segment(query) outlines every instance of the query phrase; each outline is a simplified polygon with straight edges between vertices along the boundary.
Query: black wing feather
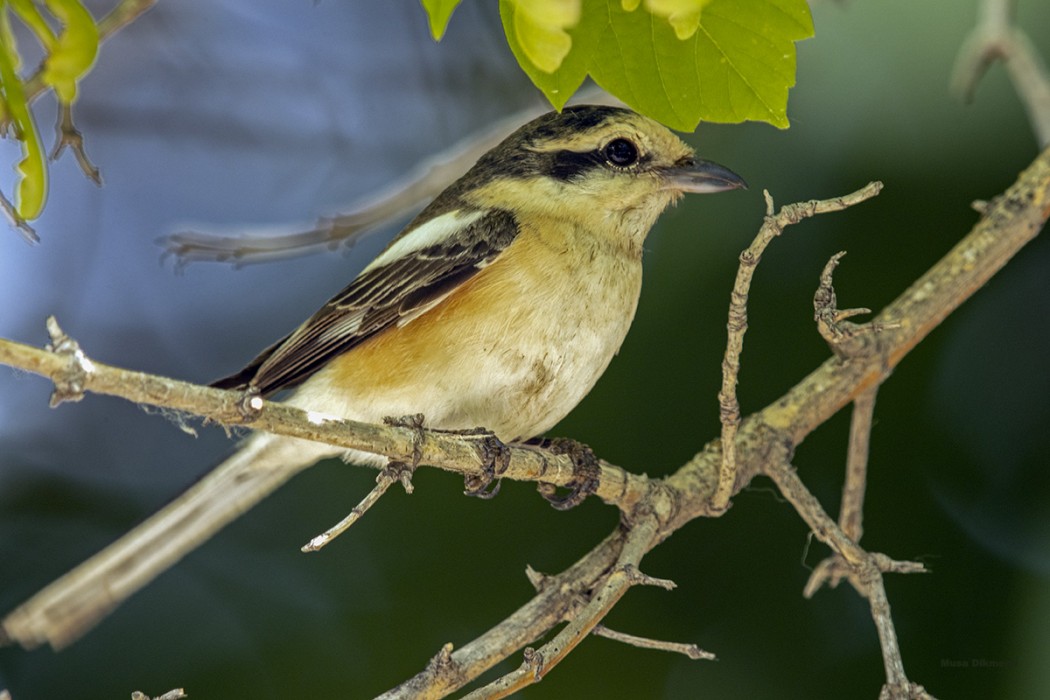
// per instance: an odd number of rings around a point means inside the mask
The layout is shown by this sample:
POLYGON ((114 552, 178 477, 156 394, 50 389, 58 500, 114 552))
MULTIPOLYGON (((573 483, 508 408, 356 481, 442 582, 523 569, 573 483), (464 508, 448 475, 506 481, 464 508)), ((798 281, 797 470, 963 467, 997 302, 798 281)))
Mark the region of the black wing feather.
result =
MULTIPOLYGON (((265 395, 300 384, 340 354, 394 325, 404 318, 449 294, 497 258, 517 236, 519 228, 514 216, 506 210, 491 210, 445 241, 407 254, 381 267, 365 271, 295 331, 265 350, 241 371, 212 383, 214 387, 230 389, 251 389, 265 395)), ((414 228, 408 228, 399 238, 409 235, 414 228)))

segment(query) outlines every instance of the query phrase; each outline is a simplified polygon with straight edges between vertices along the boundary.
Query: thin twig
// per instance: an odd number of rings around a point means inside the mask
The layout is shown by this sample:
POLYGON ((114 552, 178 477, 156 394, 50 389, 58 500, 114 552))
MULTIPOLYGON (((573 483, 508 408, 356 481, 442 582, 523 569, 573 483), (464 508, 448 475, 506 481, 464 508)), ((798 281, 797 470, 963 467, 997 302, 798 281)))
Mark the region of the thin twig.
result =
MULTIPOLYGON (((826 513, 817 500, 806 488, 792 466, 784 462, 772 462, 766 464, 764 471, 777 485, 783 495, 794 507, 816 536, 848 563, 855 573, 851 579, 860 594, 868 599, 880 642, 886 676, 886 687, 897 689, 914 687, 906 677, 888 601, 886 597, 880 565, 893 561, 886 557, 879 558, 869 554, 845 534, 826 513)), ((921 564, 912 563, 909 569, 913 571, 925 571, 921 564)))
POLYGON ((26 222, 18 213, 16 208, 0 190, 0 209, 13 227, 19 232, 27 243, 35 244, 40 242, 40 238, 31 225, 26 222))
POLYGON ((740 409, 736 391, 740 368, 740 356, 747 327, 747 303, 754 272, 766 248, 788 226, 819 214, 839 211, 877 196, 883 187, 881 182, 872 182, 863 188, 845 196, 827 200, 816 200, 784 206, 774 217, 774 202, 768 191, 764 192, 767 208, 764 223, 750 246, 742 252, 736 278, 732 292, 727 324, 727 346, 722 364, 723 376, 722 386, 718 396, 720 409, 722 457, 718 486, 712 499, 711 510, 716 513, 726 510, 736 485, 737 476, 735 440, 741 418, 740 409))
POLYGON ((348 529, 364 515, 394 483, 401 483, 406 493, 410 494, 414 491, 411 482, 412 469, 406 464, 399 462, 391 462, 377 474, 376 485, 349 514, 335 525, 313 538, 300 548, 302 552, 313 552, 318 551, 348 529))
POLYGON ((866 308, 839 309, 833 282, 833 274, 839 263, 846 253, 842 251, 832 256, 826 264, 820 276, 820 283, 814 295, 814 318, 819 332, 836 356, 844 360, 877 352, 877 334, 899 327, 899 323, 893 322, 874 321, 858 324, 847 320, 856 316, 870 314, 871 310, 866 308))
MULTIPOLYGON (((851 422, 846 471, 838 522, 844 533, 854 542, 859 542, 863 533, 863 509, 866 487, 866 478, 871 432, 878 386, 875 385, 858 396, 854 402, 851 422)), ((825 584, 834 589, 843 578, 851 578, 852 570, 837 554, 833 554, 815 567, 803 590, 804 597, 810 598, 825 584)))
POLYGON ((876 385, 855 398, 851 421, 846 473, 838 522, 847 536, 855 542, 859 542, 863 533, 863 507, 866 488, 866 477, 875 403, 878 390, 876 385))
MULTIPOLYGON (((877 321, 863 324, 855 324, 847 319, 858 315, 871 313, 867 308, 839 310, 833 282, 833 274, 845 252, 839 252, 830 258, 820 276, 820 283, 814 297, 814 316, 819 332, 838 358, 847 360, 878 352, 877 333, 899 327, 899 323, 888 324, 877 321)), ((849 449, 838 524, 852 541, 859 542, 862 532, 862 515, 865 490, 867 465, 874 408, 878 387, 877 383, 855 397, 851 423, 849 449)), ((809 598, 826 583, 832 589, 844 578, 848 578, 860 590, 854 570, 835 553, 815 567, 803 590, 803 595, 809 598)))
POLYGON ((528 655, 520 667, 491 683, 465 696, 465 700, 492 700, 509 696, 529 685, 539 682, 574 649, 578 646, 630 588, 640 582, 635 572, 642 557, 653 546, 659 527, 658 519, 650 514, 639 519, 628 533, 616 564, 604 582, 591 599, 569 624, 550 641, 528 655))
POLYGON ((640 648, 651 649, 681 654, 693 660, 713 660, 717 658, 713 653, 702 650, 696 644, 673 642, 648 638, 609 629, 606 625, 599 624, 594 627, 592 634, 640 648))
POLYGON ((72 114, 72 105, 68 103, 60 103, 59 108, 58 119, 56 125, 56 141, 49 158, 56 161, 66 147, 70 148, 79 166, 86 177, 99 187, 103 184, 99 168, 92 163, 85 150, 83 136, 74 124, 72 114))
MULTIPOLYGON (((349 205, 345 213, 320 219, 313 228, 303 231, 263 234, 249 227, 236 232, 180 231, 161 238, 159 244, 177 259, 176 265, 181 267, 193 262, 223 262, 241 266, 288 258, 341 247, 348 248, 384 225, 412 214, 466 172, 479 158, 524 122, 541 114, 545 107, 531 107, 512 114, 477 131, 421 162, 402 177, 349 205)), ((599 90, 584 90, 574 99, 599 104, 621 104, 618 100, 599 90)))

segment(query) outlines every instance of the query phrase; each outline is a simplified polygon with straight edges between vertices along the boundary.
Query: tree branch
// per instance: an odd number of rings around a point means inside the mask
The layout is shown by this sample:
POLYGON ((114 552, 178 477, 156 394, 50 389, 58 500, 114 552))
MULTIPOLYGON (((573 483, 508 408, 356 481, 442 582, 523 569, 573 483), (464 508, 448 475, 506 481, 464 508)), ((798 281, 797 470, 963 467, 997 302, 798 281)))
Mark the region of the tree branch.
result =
MULTIPOLYGON (((520 110, 471 134, 447 148, 427 158, 392 183, 366 195, 350 205, 345 213, 320 219, 312 229, 281 234, 261 234, 250 229, 226 234, 203 231, 180 231, 161 238, 159 242, 176 260, 176 267, 195 262, 226 262, 241 266, 288 258, 337 247, 348 248, 383 225, 414 213, 467 171, 479 158, 522 124, 542 114, 544 107, 533 107, 520 110)), ((584 88, 573 98, 572 103, 582 103, 619 105, 623 104, 603 91, 584 88)))
POLYGON ((764 192, 767 208, 765 220, 752 244, 741 253, 737 275, 732 292, 727 324, 727 346, 722 364, 723 382, 718 396, 722 428, 721 441, 723 452, 718 485, 710 507, 717 512, 727 508, 736 483, 735 438, 740 421, 740 408, 736 393, 744 335, 747 329, 747 304, 752 278, 766 248, 786 227, 818 214, 841 211, 878 195, 883 186, 881 182, 872 182, 862 189, 842 197, 826 200, 816 200, 784 206, 774 217, 774 202, 768 191, 764 192))
MULTIPOLYGON (((539 592, 508 618, 457 651, 447 644, 421 673, 387 693, 383 698, 444 697, 571 617, 572 621, 550 642, 531 655, 506 683, 513 687, 534 682, 576 646, 637 579, 637 565, 645 553, 696 517, 717 514, 710 507, 723 460, 717 439, 667 479, 647 479, 602 462, 598 496, 621 509, 623 525, 563 574, 538 579, 539 592), (580 600, 588 601, 577 614, 572 612, 580 600)), ((772 465, 788 465, 795 449, 807 435, 845 405, 884 381, 905 355, 1039 232, 1050 214, 1050 151, 1042 153, 1007 192, 988 203, 972 232, 876 318, 876 322, 900 324, 884 333, 862 335, 861 347, 847 358, 833 356, 773 404, 741 421, 734 443, 737 471, 734 492, 772 465)), ((196 414, 225 425, 240 425, 377 453, 404 461, 418 452, 421 462, 466 475, 484 474, 475 441, 465 436, 343 421, 254 398, 246 404, 242 395, 111 367, 88 360, 78 348, 58 335, 52 342, 58 352, 42 351, 11 341, 0 340, 0 362, 51 377, 62 390, 55 394, 59 400, 74 398, 85 390, 121 396, 130 400, 196 414)), ((571 460, 511 446, 506 478, 567 485, 573 477, 571 460)), ((892 570, 915 570, 912 566, 864 552, 826 516, 810 523, 817 533, 861 572, 892 570)), ((867 589, 881 639, 893 628, 876 587, 867 589)), ((887 660, 887 688, 897 688, 903 677, 887 660)), ((789 484, 791 472, 778 483, 789 484)), ((893 645, 884 638, 883 651, 893 645)))
POLYGON ((609 629, 603 625, 599 624, 591 631, 595 636, 599 636, 643 649, 652 649, 682 654, 693 660, 715 660, 716 656, 709 652, 700 649, 697 645, 689 643, 680 643, 651 639, 609 629))
POLYGON ((402 462, 391 462, 382 469, 376 479, 377 484, 348 515, 335 525, 313 538, 300 548, 302 552, 317 552, 359 520, 379 499, 395 483, 401 483, 406 493, 410 494, 414 491, 411 482, 411 469, 402 462))
POLYGON ((957 56, 952 77, 952 89, 968 101, 972 99, 977 84, 990 65, 997 60, 1002 60, 1025 109, 1040 147, 1050 146, 1050 74, 1034 46, 1023 31, 1013 24, 1015 0, 985 0, 980 4, 978 24, 964 42, 957 56))
POLYGON ((645 582, 645 578, 639 575, 638 566, 643 556, 654 546, 660 523, 653 513, 646 513, 636 519, 634 526, 628 531, 619 556, 611 572, 600 585, 591 599, 566 627, 553 639, 539 649, 525 655, 525 659, 519 668, 488 685, 469 694, 465 698, 474 700, 503 698, 521 690, 527 686, 539 682, 581 642, 633 585, 645 582))
POLYGON ((883 570, 920 572, 926 570, 919 564, 908 562, 895 562, 884 555, 867 553, 846 535, 824 511, 817 500, 805 487, 792 466, 786 462, 775 461, 765 464, 764 473, 774 480, 783 495, 795 508, 810 527, 812 532, 848 563, 853 573, 851 580, 859 593, 868 599, 880 641, 887 680, 880 697, 926 699, 930 698, 923 687, 910 682, 906 677, 882 577, 883 570))
MULTIPOLYGON (((63 333, 52 318, 47 323, 53 339, 45 350, 0 338, 0 363, 51 378, 56 385, 51 404, 80 400, 84 392, 117 396, 136 403, 188 413, 228 427, 240 426, 385 455, 395 460, 411 462, 418 455, 420 462, 470 477, 486 476, 481 437, 438 431, 419 430, 399 425, 374 425, 303 410, 252 396, 247 403, 242 392, 222 390, 149 374, 114 367, 89 359, 74 341, 63 333)), ((530 447, 512 445, 508 446, 509 460, 501 478, 550 483, 562 487, 573 483, 573 460, 530 447)), ((625 511, 641 500, 649 489, 648 477, 635 475, 607 462, 600 462, 600 484, 595 495, 625 511)))

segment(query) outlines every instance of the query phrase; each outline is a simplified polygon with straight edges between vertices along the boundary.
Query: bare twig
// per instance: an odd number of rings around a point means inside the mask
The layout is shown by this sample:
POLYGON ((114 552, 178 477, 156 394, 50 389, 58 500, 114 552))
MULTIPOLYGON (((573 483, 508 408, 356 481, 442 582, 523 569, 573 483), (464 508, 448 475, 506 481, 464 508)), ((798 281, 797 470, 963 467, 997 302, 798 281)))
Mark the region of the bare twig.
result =
POLYGON ((874 345, 877 341, 875 336, 880 332, 898 327, 899 323, 876 321, 860 324, 849 322, 849 318, 872 313, 868 308, 839 309, 833 283, 833 274, 841 259, 847 253, 843 251, 831 256, 820 277, 820 284, 814 296, 814 317, 819 332, 831 349, 839 358, 846 359, 877 351, 874 345))
POLYGON ((860 541, 863 531, 863 509, 870 442, 877 388, 873 387, 855 398, 851 420, 850 435, 846 474, 843 491, 839 523, 846 535, 856 542, 860 541))
POLYGON ((0 209, 13 227, 19 232, 27 243, 35 244, 40 242, 40 238, 31 225, 28 224, 18 213, 15 207, 1 191, 0 194, 0 209))
MULTIPOLYGON (((863 532, 863 507, 866 488, 866 478, 870 439, 875 403, 878 387, 874 386, 855 398, 851 420, 849 447, 845 478, 838 522, 844 533, 852 540, 859 543, 863 532)), ((809 599, 826 582, 829 587, 835 588, 842 579, 851 577, 851 568, 834 553, 815 567, 803 590, 803 595, 809 599)))
POLYGON ((592 632, 595 636, 599 636, 640 648, 651 649, 681 654, 693 660, 716 660, 715 654, 702 650, 696 644, 674 642, 652 639, 612 630, 600 624, 595 626, 592 632))
POLYGON ((318 551, 348 529, 370 509, 388 489, 392 484, 400 482, 407 493, 411 494, 414 490, 411 481, 412 469, 404 463, 391 461, 386 467, 381 470, 376 479, 377 484, 348 515, 335 525, 320 534, 301 547, 302 552, 313 552, 318 551))
POLYGON ((639 518, 627 534, 616 564, 604 582, 587 604, 564 629, 550 641, 527 656, 519 668, 489 684, 467 695, 466 699, 493 699, 506 697, 532 684, 539 682, 583 640, 632 586, 642 582, 637 575, 637 566, 643 556, 653 545, 659 529, 659 519, 651 512, 639 518))
MULTIPOLYGON (((225 262, 240 266, 265 262, 342 247, 349 247, 386 224, 412 214, 466 172, 482 154, 491 149, 521 124, 542 113, 545 108, 538 106, 522 110, 491 124, 421 162, 402 177, 350 205, 346 213, 320 219, 313 229, 280 234, 262 234, 250 228, 234 233, 220 233, 201 231, 181 231, 161 238, 159 242, 168 252, 176 257, 179 267, 194 262, 225 262)), ((599 104, 621 104, 606 93, 596 90, 584 90, 574 99, 599 104)))
POLYGON ((732 292, 727 324, 727 346, 722 364, 723 382, 718 396, 720 406, 722 457, 718 486, 712 499, 711 512, 722 512, 728 507, 731 494, 735 492, 737 477, 735 440, 740 420, 740 409, 736 391, 740 367, 740 356, 747 327, 747 305, 749 292, 754 272, 766 248, 786 227, 818 214, 840 211, 876 196, 882 189, 882 182, 872 182, 863 188, 843 197, 826 200, 816 200, 784 206, 774 217, 774 202, 768 191, 764 192, 767 207, 765 221, 750 246, 741 253, 737 275, 732 292))
POLYGON ((131 695, 132 700, 180 700, 189 697, 182 688, 177 688, 166 692, 159 696, 152 697, 140 691, 133 691, 131 695))
POLYGON ((977 84, 992 63, 997 60, 1002 60, 1025 108, 1040 147, 1050 146, 1050 75, 1038 52, 1025 33, 1013 24, 1015 0, 984 0, 980 5, 977 25, 964 42, 957 56, 952 77, 952 88, 969 102, 972 98, 977 84))
MULTIPOLYGON (((52 403, 76 399, 85 391, 117 396, 142 404, 187 412, 226 426, 249 426, 256 429, 384 455, 396 460, 412 462, 418 454, 421 462, 467 476, 484 476, 486 465, 476 439, 442 431, 419 430, 398 425, 373 425, 300 410, 284 404, 252 397, 252 410, 245 410, 244 393, 221 390, 148 374, 120 369, 91 360, 50 318, 48 322, 55 351, 43 350, 0 338, 0 362, 51 378, 57 384, 52 403)), ((551 483, 562 487, 573 483, 573 464, 571 458, 520 446, 508 446, 507 467, 500 478, 551 483)), ((626 510, 638 503, 649 489, 647 477, 631 474, 602 460, 596 495, 626 510)))
MULTIPOLYGON (((873 322, 864 324, 856 324, 847 320, 853 316, 871 313, 867 308, 839 310, 833 283, 833 273, 845 252, 840 252, 830 258, 820 277, 820 284, 814 296, 814 317, 819 331, 837 357, 846 360, 878 351, 876 335, 882 331, 899 327, 898 323, 873 322)), ((879 387, 875 384, 854 399, 846 473, 838 524, 852 541, 859 542, 862 532, 862 514, 866 483, 866 474, 875 399, 879 387)), ((857 586, 853 569, 837 555, 833 555, 816 566, 802 592, 805 597, 810 598, 825 582, 834 589, 843 578, 849 578, 857 586)))
MULTIPOLYGON (((891 697, 926 697, 924 689, 911 683, 906 676, 882 578, 882 566, 892 563, 889 558, 870 555, 846 535, 831 519, 798 477, 793 467, 784 462, 771 462, 766 465, 764 471, 777 485, 784 497, 789 500, 816 536, 847 562, 855 575, 850 578, 859 593, 868 599, 880 642, 887 681, 884 688, 891 688, 891 697), (916 688, 922 695, 900 695, 901 690, 916 688)), ((907 567, 897 567, 895 561, 892 565, 895 570, 925 571, 921 564, 909 563, 907 567)))

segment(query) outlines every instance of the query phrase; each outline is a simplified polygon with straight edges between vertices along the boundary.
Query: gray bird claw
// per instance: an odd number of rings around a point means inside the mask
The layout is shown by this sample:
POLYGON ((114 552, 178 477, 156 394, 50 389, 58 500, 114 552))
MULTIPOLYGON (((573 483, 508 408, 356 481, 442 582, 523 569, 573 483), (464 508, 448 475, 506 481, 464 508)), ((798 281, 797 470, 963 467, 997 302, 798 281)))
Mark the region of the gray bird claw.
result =
POLYGON ((552 438, 537 441, 536 445, 556 455, 567 455, 573 461, 573 479, 567 486, 569 493, 564 496, 557 496, 557 486, 546 483, 538 483, 538 489, 542 496, 557 510, 568 510, 575 507, 584 501, 587 496, 596 492, 600 482, 600 466, 597 458, 589 446, 570 438, 552 438))
POLYGON ((509 466, 510 452, 506 444, 501 441, 493 432, 483 428, 475 428, 470 430, 456 431, 450 431, 460 435, 469 436, 477 440, 477 451, 482 464, 483 473, 478 475, 469 475, 464 478, 464 494, 486 500, 494 498, 499 492, 501 484, 500 478, 509 466))

